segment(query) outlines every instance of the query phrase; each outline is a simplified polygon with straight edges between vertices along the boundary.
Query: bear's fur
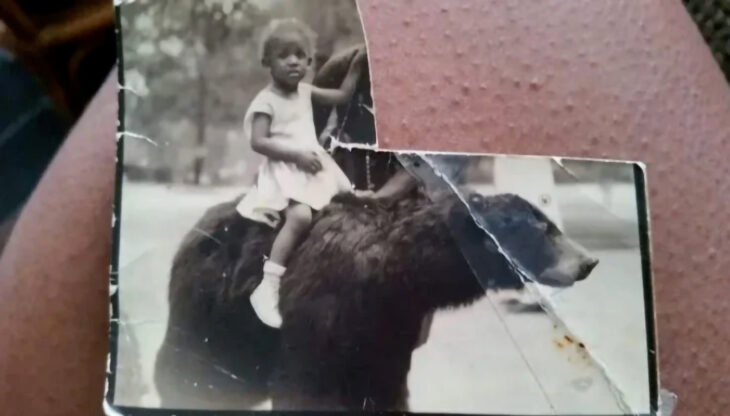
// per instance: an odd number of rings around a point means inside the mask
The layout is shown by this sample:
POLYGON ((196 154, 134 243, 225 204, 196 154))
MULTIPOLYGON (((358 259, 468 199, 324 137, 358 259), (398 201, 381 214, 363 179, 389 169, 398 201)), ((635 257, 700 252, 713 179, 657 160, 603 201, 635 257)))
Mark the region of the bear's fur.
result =
MULTIPOLYGON (((315 216, 311 230, 292 257, 282 281, 279 307, 284 320, 280 330, 271 329, 257 320, 248 298, 260 280, 264 256, 269 252, 276 230, 240 217, 233 201, 211 208, 185 238, 174 260, 169 289, 170 318, 164 342, 157 356, 155 380, 165 408, 248 408, 270 396, 278 410, 406 410, 408 393, 406 379, 424 317, 438 308, 466 305, 483 295, 485 287, 521 287, 523 282, 486 233, 476 225, 461 202, 451 196, 432 200, 418 192, 396 201, 368 204, 347 198, 334 201, 315 216), (472 270, 478 270, 482 283, 477 280, 472 270), (457 232, 459 245, 452 236, 457 232)), ((530 246, 529 258, 544 252, 541 268, 560 263, 565 251, 550 246, 563 236, 538 209, 514 195, 500 195, 481 199, 477 214, 489 219, 493 211, 509 209, 503 216, 512 222, 521 223, 523 238, 541 241, 530 246), (545 229, 554 234, 545 239, 545 229)), ((519 256, 519 245, 513 251, 519 256)))

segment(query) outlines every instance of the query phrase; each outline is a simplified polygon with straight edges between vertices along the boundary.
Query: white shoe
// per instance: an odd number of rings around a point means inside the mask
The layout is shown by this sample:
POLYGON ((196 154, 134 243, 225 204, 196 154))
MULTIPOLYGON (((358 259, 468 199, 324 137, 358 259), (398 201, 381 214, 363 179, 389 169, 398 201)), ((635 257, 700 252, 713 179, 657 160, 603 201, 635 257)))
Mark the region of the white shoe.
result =
POLYGON ((278 307, 280 279, 287 268, 270 261, 265 261, 263 269, 263 278, 258 287, 256 287, 250 297, 250 302, 258 318, 265 324, 274 328, 279 328, 283 322, 278 307))

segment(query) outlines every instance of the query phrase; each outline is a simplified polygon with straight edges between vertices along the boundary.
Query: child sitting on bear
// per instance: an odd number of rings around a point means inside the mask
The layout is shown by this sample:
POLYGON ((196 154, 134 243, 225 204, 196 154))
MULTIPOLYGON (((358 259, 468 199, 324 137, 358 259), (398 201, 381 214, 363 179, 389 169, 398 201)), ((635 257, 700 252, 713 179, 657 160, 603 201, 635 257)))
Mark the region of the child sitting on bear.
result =
POLYGON ((264 264, 262 281, 250 296, 251 304, 259 317, 267 326, 280 327, 281 317, 278 311, 278 293, 280 278, 285 271, 288 258, 310 227, 313 211, 322 209, 336 194, 351 191, 353 187, 344 173, 318 142, 313 119, 312 100, 325 105, 335 105, 345 103, 351 98, 361 74, 366 57, 364 48, 359 50, 352 60, 347 74, 339 89, 324 89, 302 82, 312 61, 315 37, 309 28, 295 19, 274 20, 266 30, 261 50, 261 64, 270 71, 271 81, 251 102, 244 119, 244 132, 254 151, 267 157, 259 169, 256 183, 238 205, 237 210, 244 217, 274 226, 283 218, 284 222, 274 241, 268 260, 264 264))

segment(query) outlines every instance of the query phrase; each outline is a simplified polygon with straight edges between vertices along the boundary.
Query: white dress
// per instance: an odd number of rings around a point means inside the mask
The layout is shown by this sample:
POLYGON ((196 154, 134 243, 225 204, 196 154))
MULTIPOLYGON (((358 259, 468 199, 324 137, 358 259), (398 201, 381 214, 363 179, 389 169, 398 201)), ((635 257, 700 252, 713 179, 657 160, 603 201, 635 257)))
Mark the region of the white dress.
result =
POLYGON ((272 86, 267 86, 254 98, 244 118, 244 134, 247 140, 251 140, 252 121, 254 113, 264 113, 271 117, 270 138, 290 141, 292 145, 300 148, 305 151, 314 151, 319 154, 322 168, 317 174, 311 174, 303 171, 293 163, 270 159, 265 160, 260 167, 255 184, 237 206, 237 211, 244 217, 276 227, 281 218, 280 213, 293 201, 304 204, 315 210, 319 210, 329 203, 336 194, 352 190, 352 185, 344 173, 320 144, 317 139, 314 126, 311 98, 311 85, 300 83, 297 92, 286 96, 274 90, 272 86))

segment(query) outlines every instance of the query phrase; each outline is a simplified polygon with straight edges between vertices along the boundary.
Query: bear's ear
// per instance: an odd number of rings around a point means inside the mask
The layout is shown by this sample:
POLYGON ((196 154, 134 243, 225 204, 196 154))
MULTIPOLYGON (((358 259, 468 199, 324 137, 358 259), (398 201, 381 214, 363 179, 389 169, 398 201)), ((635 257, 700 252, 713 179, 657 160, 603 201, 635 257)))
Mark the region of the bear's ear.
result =
POLYGON ((546 233, 548 229, 548 224, 542 221, 538 221, 536 225, 537 228, 542 232, 546 233))

